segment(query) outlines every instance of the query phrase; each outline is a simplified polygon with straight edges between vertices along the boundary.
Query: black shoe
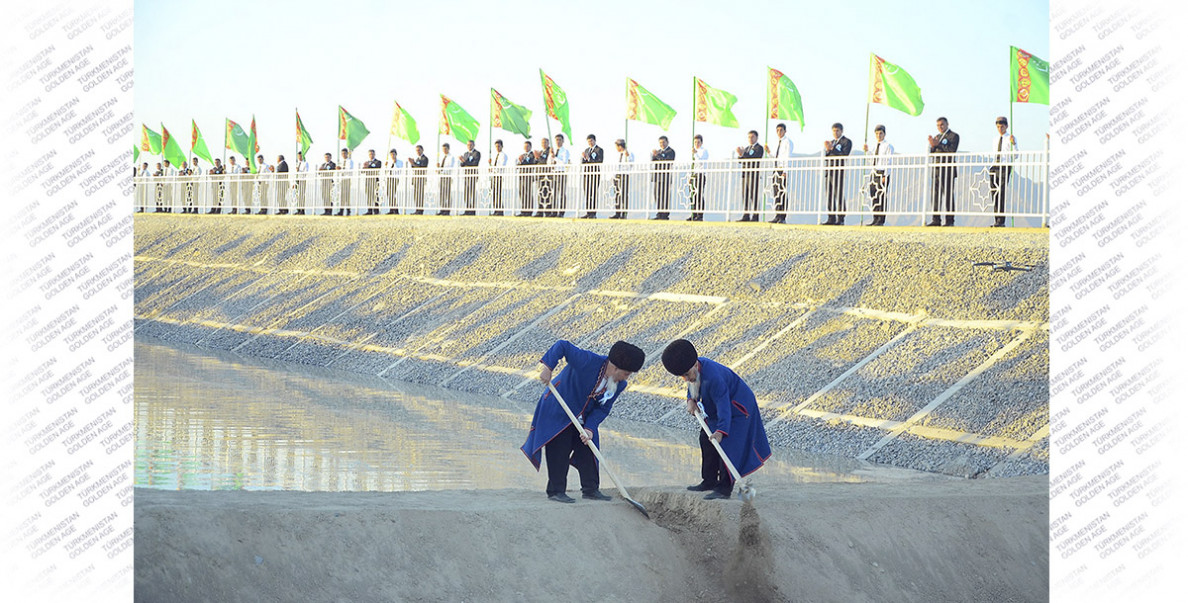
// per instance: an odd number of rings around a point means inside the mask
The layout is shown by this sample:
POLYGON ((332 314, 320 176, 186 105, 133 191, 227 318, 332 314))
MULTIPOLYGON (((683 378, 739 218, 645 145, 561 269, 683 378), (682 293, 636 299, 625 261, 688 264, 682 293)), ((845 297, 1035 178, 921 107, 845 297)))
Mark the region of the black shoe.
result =
POLYGON ((337 213, 333 214, 336 216, 343 216, 343 210, 340 209, 337 213))
POLYGON ((703 498, 706 500, 727 499, 731 498, 731 493, 724 493, 717 490, 712 491, 703 498))
POLYGON ((331 211, 329 210, 325 210, 321 215, 325 216, 329 216, 333 215, 331 211))
POLYGON ((695 485, 687 486, 688 491, 700 492, 712 490, 715 487, 703 481, 695 485))
POLYGON ((503 211, 496 211, 491 214, 493 216, 497 216, 501 217, 505 214, 504 213, 503 211))
POLYGON ((946 227, 951 227, 955 226, 955 223, 952 221, 948 221, 943 225, 946 227))
POLYGON ((575 503, 575 500, 564 493, 559 493, 548 496, 548 500, 556 502, 565 503, 575 503))
POLYGON ((840 226, 845 224, 844 220, 837 220, 834 225, 836 225, 840 226))
POLYGON ((388 215, 398 215, 399 213, 399 211, 398 210, 393 208, 389 210, 388 215))
POLYGON ((531 213, 525 212, 520 212, 515 214, 515 217, 531 217, 531 213))
POLYGON ((417 210, 413 212, 412 215, 422 215, 424 214, 423 210, 417 210))
POLYGON ((465 211, 460 215, 464 216, 472 216, 476 215, 474 210, 465 211))
POLYGON ((993 228, 1000 228, 1005 227, 1005 223, 1003 222, 996 221, 990 226, 993 228))
POLYGON ((611 216, 611 219, 625 219, 626 217, 626 213, 622 212, 618 212, 611 216))
POLYGON ((583 214, 582 219, 595 219, 597 214, 593 213, 588 213, 584 215, 583 214))
POLYGON ((449 211, 446 211, 442 210, 444 211, 440 211, 435 215, 440 216, 447 216, 449 215, 449 211))
POLYGON ((830 219, 826 221, 821 223, 821 225, 835 225, 837 224, 834 220, 830 219))
POLYGON ((749 216, 744 215, 741 219, 740 219, 736 221, 740 223, 744 222, 748 222, 750 221, 749 216))
POLYGON ((884 223, 876 220, 872 220, 871 222, 866 225, 869 226, 880 226, 884 223))
POLYGON ((924 226, 931 227, 936 227, 941 226, 941 222, 938 220, 934 220, 929 222, 924 226))
POLYGON ((659 213, 652 219, 655 220, 668 220, 669 218, 669 214, 665 212, 666 213, 659 213))
POLYGON ((781 224, 785 223, 785 219, 782 217, 778 217, 768 221, 772 224, 781 224))
POLYGON ((611 496, 605 494, 598 490, 594 490, 593 492, 587 493, 583 492, 582 497, 584 499, 604 501, 612 500, 611 496))
POLYGON ((294 212, 294 215, 305 215, 305 211, 303 210, 298 210, 294 212))

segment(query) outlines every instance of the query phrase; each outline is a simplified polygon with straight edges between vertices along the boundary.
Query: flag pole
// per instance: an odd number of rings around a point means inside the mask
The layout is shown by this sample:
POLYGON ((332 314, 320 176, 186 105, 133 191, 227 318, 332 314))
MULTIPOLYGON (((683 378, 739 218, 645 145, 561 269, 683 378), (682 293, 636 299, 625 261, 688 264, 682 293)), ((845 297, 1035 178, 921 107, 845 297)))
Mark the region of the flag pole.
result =
POLYGON ((624 145, 625 149, 628 149, 627 145, 628 143, 628 132, 629 118, 626 110, 629 109, 630 99, 629 78, 625 78, 625 116, 624 139, 624 145))
POLYGON ((227 135, 227 118, 225 118, 225 124, 223 129, 224 133, 224 143, 222 155, 222 162, 224 165, 224 170, 226 165, 227 135))
POLYGON ((697 77, 693 76, 693 115, 691 121, 691 132, 690 145, 693 146, 696 134, 695 130, 697 118, 697 77))
MULTIPOLYGON (((771 108, 770 103, 771 99, 768 97, 765 109, 765 120, 764 143, 765 150, 767 148, 769 139, 770 119, 771 108)), ((768 88, 770 87, 771 72, 771 68, 768 66, 767 77, 768 82, 765 82, 765 87, 764 96, 768 96, 768 88)))
POLYGON ((491 87, 491 96, 490 100, 491 106, 491 119, 489 119, 488 148, 488 160, 491 161, 493 131, 494 103, 494 89, 491 87))
POLYGON ((869 137, 869 113, 874 84, 874 68, 873 52, 868 67, 868 86, 866 114, 866 122, 864 126, 864 148, 867 146, 869 137))
MULTIPOLYGON (((296 136, 295 137, 295 150, 293 156, 294 161, 296 162, 296 154, 300 151, 298 151, 300 143, 297 140, 297 136, 299 136, 299 128, 296 136)), ((297 108, 295 106, 295 121, 299 114, 297 108)))
POLYGON ((542 92, 542 101, 544 105, 545 112, 544 116, 546 123, 546 131, 550 142, 552 141, 551 124, 549 117, 549 108, 547 95, 545 92, 545 75, 543 72, 543 68, 538 68, 541 76, 542 92))

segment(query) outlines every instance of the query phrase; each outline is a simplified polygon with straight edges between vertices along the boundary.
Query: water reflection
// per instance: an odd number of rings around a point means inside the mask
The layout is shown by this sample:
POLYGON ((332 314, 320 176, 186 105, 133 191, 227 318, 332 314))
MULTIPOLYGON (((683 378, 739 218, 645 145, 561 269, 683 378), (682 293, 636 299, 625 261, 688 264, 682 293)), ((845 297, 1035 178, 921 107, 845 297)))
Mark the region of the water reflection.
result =
MULTIPOLYGON (((169 489, 223 489, 331 491, 404 491, 438 489, 544 488, 545 475, 536 473, 518 449, 526 434, 532 407, 515 401, 247 357, 177 344, 137 339, 135 349, 136 486, 169 489)), ((616 472, 629 486, 671 486, 696 482, 699 457, 695 434, 612 417, 603 426, 603 450, 616 472)), ((863 481, 870 478, 870 467, 847 459, 823 459, 779 451, 755 479, 792 479, 798 481, 863 481)), ((609 490, 614 485, 604 476, 604 484, 609 490)), ((571 474, 571 485, 576 487, 577 475, 571 474)))

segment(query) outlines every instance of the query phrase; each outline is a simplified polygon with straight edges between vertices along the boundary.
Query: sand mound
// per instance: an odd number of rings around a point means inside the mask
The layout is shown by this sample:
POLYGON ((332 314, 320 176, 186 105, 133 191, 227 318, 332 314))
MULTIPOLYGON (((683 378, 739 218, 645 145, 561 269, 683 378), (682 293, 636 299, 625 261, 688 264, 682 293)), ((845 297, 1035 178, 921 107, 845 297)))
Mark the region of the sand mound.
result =
POLYGON ((940 479, 906 484, 766 484, 752 506, 736 501, 708 501, 679 489, 641 489, 632 493, 651 511, 651 522, 621 501, 562 505, 545 501, 541 493, 520 490, 389 493, 214 492, 138 490, 136 494, 136 601, 518 601, 554 599, 616 601, 719 600, 748 601, 1045 601, 1048 593, 1046 477, 982 481, 940 479))

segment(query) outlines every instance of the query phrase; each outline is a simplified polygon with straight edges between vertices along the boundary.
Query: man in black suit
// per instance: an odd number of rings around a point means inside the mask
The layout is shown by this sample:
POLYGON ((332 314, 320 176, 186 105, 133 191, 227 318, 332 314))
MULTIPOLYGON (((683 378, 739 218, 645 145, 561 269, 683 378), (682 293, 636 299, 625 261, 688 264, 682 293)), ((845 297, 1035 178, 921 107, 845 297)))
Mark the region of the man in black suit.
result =
POLYGON ((208 177, 213 183, 212 189, 213 199, 208 214, 217 214, 221 213, 222 205, 225 189, 224 177, 225 171, 220 158, 214 158, 214 165, 208 172, 208 177))
POLYGON ((547 167, 553 153, 550 140, 544 136, 540 141, 540 149, 534 153, 534 160, 537 167, 532 169, 537 175, 536 187, 538 191, 537 202, 537 210, 534 214, 535 217, 546 217, 551 215, 554 197, 554 184, 547 167))
POLYGON ((476 212, 476 193, 479 162, 481 158, 481 153, 475 149, 475 143, 470 139, 467 143, 467 151, 459 157, 463 173, 464 197, 466 208, 462 215, 467 216, 473 216, 476 212))
POLYGON ((412 215, 422 215, 424 212, 424 197, 426 181, 426 171, 429 161, 428 157, 424 153, 423 145, 416 145, 415 150, 416 156, 411 159, 409 163, 411 171, 412 184, 415 207, 416 208, 412 215))
POLYGON ((332 196, 333 176, 332 172, 338 168, 332 160, 332 153, 324 153, 324 163, 319 167, 319 171, 332 173, 321 175, 321 190, 324 207, 324 211, 322 215, 327 216, 332 215, 332 196))
POLYGON ((748 134, 749 146, 736 148, 737 157, 742 161, 743 172, 742 176, 744 209, 743 217, 738 221, 743 222, 756 222, 759 218, 758 212, 760 184, 760 161, 764 156, 764 148, 758 144, 758 132, 752 129, 748 134))
POLYGON ((373 215, 380 214, 378 193, 379 187, 379 171, 382 166, 382 161, 377 158, 374 149, 368 149, 368 159, 363 165, 365 177, 365 194, 368 208, 365 215, 373 215))
POLYGON ((675 150, 669 146, 667 137, 662 135, 658 140, 660 149, 653 149, 651 158, 654 164, 654 171, 652 175, 657 211, 654 220, 667 220, 669 216, 669 206, 671 191, 672 175, 671 171, 673 162, 675 158, 675 150))
POLYGON ((596 143, 596 136, 590 133, 587 137, 588 148, 584 150, 581 161, 583 165, 583 181, 586 197, 586 213, 582 218, 596 218, 597 193, 600 181, 600 170, 604 157, 603 150, 596 143))
MULTIPOLYGON (((280 182, 288 178, 277 176, 278 183, 277 187, 278 195, 278 204, 280 207, 277 212, 278 215, 284 215, 289 213, 287 193, 288 188, 281 185, 280 182)), ((278 155, 275 170, 276 174, 289 173, 289 167, 283 155, 278 155)))
POLYGON ((936 136, 928 136, 930 153, 934 155, 932 173, 932 200, 933 218, 926 226, 941 226, 941 211, 946 212, 944 226, 953 226, 955 222, 953 192, 956 176, 955 158, 952 154, 957 152, 960 137, 956 132, 950 131, 947 117, 939 117, 936 122, 938 132, 936 136))
POLYGON ((520 174, 517 179, 521 204, 521 211, 515 215, 518 217, 530 217, 532 212, 532 190, 535 184, 532 172, 536 162, 532 147, 531 140, 525 140, 523 145, 524 153, 517 158, 517 169, 520 174))
MULTIPOLYGON (((826 178, 828 218, 822 225, 844 225, 845 216, 844 191, 844 160, 838 159, 828 159, 826 163, 826 178)), ((832 127, 833 139, 824 141, 824 153, 826 157, 841 157, 850 155, 852 148, 852 141, 843 135, 844 129, 842 123, 834 123, 832 127)))

